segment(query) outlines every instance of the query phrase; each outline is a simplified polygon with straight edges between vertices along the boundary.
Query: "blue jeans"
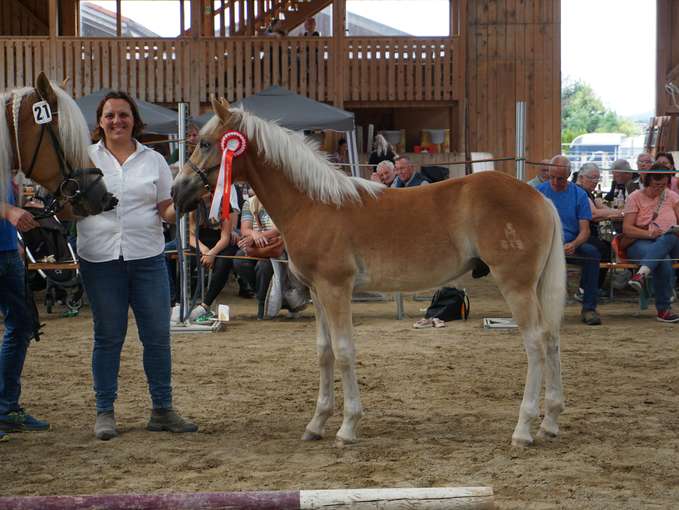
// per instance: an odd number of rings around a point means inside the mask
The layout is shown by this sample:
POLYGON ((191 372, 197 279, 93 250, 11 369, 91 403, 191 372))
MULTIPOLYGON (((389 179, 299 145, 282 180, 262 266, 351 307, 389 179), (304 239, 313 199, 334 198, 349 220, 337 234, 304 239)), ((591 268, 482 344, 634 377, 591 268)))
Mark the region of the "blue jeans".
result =
POLYGON ((672 261, 668 258, 679 258, 679 237, 673 234, 666 234, 654 240, 639 239, 626 249, 628 258, 651 269, 656 308, 659 312, 671 309, 671 301, 673 277, 672 261))
POLYGON ((151 396, 153 408, 172 408, 169 288, 168 276, 164 254, 148 258, 130 261, 118 260, 99 263, 92 263, 81 259, 80 266, 82 278, 91 306, 94 322, 94 344, 92 358, 92 369, 97 412, 111 411, 117 396, 117 384, 121 352, 127 331, 128 319, 128 307, 132 308, 137 324, 138 333, 143 346, 143 364, 151 396))
POLYGON ((582 306, 582 310, 596 310, 598 298, 598 291, 599 267, 601 255, 599 251, 594 245, 587 243, 582 243, 575 251, 575 256, 580 258, 574 259, 566 259, 570 263, 576 264, 581 266, 581 277, 580 281, 584 292, 582 306))
POLYGON ((0 312, 4 317, 4 336, 2 346, 0 350, 0 414, 6 414, 20 409, 19 402, 21 391, 21 385, 20 380, 31 335, 31 319, 26 305, 25 286, 25 267, 16 250, 0 252, 0 312))

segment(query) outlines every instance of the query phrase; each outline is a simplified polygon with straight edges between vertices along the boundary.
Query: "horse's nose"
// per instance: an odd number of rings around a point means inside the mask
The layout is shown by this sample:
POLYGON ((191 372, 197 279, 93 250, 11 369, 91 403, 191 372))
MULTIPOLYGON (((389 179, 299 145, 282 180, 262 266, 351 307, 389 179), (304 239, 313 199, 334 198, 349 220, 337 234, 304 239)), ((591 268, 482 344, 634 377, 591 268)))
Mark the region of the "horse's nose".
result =
POLYGON ((107 192, 104 196, 102 200, 103 211, 108 211, 114 209, 118 203, 118 199, 112 195, 113 194, 107 192))

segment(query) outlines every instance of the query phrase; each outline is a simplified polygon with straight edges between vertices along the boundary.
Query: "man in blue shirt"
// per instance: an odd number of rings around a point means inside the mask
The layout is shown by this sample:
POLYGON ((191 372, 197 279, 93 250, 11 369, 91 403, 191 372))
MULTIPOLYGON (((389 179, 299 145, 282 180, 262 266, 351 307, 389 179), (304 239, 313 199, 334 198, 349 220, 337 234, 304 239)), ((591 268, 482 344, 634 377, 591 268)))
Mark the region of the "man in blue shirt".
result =
POLYGON ((565 254, 569 262, 581 265, 582 269, 581 281, 584 292, 581 319, 586 325, 601 325, 601 320, 596 310, 598 294, 598 282, 600 254, 596 247, 586 242, 590 235, 589 222, 592 216, 587 195, 583 189, 568 181, 570 174, 570 161, 564 156, 559 155, 552 158, 549 170, 549 180, 539 185, 537 189, 553 202, 559 214, 562 224, 565 254))
POLYGON ((37 419, 24 412, 19 403, 21 388, 20 380, 29 343, 33 334, 32 321, 26 303, 25 268, 17 250, 17 229, 23 232, 39 226, 29 212, 14 206, 11 184, 8 188, 8 197, 5 202, 0 199, 0 312, 4 318, 4 336, 0 354, 0 440, 6 439, 5 432, 18 432, 32 430, 45 430, 49 428, 49 423, 37 419))
POLYGON ((403 187, 412 187, 430 183, 421 173, 415 171, 415 167, 407 157, 400 157, 396 160, 395 167, 395 171, 397 176, 390 186, 396 188, 403 187))

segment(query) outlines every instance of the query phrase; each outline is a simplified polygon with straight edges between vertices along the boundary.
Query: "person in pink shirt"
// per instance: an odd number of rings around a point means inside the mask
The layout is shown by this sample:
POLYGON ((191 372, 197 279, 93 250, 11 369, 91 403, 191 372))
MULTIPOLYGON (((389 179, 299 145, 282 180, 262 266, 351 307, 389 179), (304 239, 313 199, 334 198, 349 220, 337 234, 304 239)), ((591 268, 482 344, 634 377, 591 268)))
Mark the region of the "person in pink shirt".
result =
MULTIPOLYGON (((675 165, 674 159, 672 153, 668 152, 658 152, 656 155, 656 163, 659 163, 663 165, 668 169, 674 171, 676 170, 675 165)), ((669 185, 669 188, 676 193, 679 193, 679 183, 677 179, 673 172, 669 185)))
MULTIPOLYGON (((679 238, 673 230, 679 222, 679 195, 667 187, 671 174, 648 173, 643 176, 644 188, 633 192, 627 199, 624 212, 623 231, 625 235, 637 239, 627 250, 628 258, 639 262, 640 268, 628 283, 636 290, 641 291, 649 274, 653 273, 653 284, 658 321, 672 323, 679 322, 679 315, 672 313, 670 303, 672 288, 672 259, 679 259, 679 238)), ((662 163, 656 163, 651 167, 651 171, 667 169, 662 163)))

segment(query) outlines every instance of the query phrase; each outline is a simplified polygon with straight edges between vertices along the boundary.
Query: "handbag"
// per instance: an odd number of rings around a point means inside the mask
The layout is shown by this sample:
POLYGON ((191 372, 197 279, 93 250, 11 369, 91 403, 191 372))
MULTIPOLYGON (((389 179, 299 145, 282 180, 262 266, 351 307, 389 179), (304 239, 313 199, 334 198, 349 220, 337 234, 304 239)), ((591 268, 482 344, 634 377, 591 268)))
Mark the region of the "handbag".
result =
POLYGON ((449 287, 442 287, 434 293, 430 306, 426 309, 425 318, 436 318, 446 322, 453 320, 467 320, 470 312, 470 305, 469 298, 465 291, 449 287))
POLYGON ((285 245, 282 237, 276 237, 278 238, 271 239, 267 245, 261 247, 254 245, 245 250, 247 256, 258 258, 278 258, 285 252, 285 245))
MULTIPOLYGON (((611 243, 620 259, 626 259, 626 250, 639 239, 622 233, 615 236, 611 243)), ((665 199, 665 191, 662 191, 659 201, 653 213, 651 224, 656 219, 663 204, 665 199)))

